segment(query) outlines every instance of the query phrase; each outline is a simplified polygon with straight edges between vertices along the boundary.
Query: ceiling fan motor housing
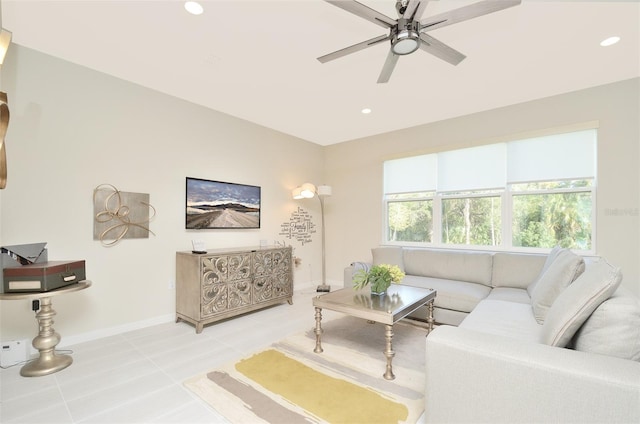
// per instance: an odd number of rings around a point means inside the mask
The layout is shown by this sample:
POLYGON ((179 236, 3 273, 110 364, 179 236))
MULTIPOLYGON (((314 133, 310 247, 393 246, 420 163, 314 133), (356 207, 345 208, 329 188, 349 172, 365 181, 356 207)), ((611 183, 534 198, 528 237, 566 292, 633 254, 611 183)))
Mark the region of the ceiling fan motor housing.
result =
POLYGON ((398 21, 397 26, 392 29, 392 34, 391 43, 393 52, 398 55, 406 55, 412 53, 418 49, 420 45, 419 26, 419 21, 410 21, 401 17, 398 21))

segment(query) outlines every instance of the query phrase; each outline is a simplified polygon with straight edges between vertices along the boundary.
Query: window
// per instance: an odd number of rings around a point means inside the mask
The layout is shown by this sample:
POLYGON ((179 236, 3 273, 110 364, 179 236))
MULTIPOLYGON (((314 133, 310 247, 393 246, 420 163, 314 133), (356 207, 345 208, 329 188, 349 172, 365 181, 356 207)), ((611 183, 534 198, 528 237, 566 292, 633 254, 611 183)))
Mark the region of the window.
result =
POLYGON ((501 195, 469 195, 465 196, 442 196, 442 244, 449 245, 472 245, 499 246, 501 242, 501 195))
POLYGON ((557 245, 582 251, 593 251, 594 212, 595 208, 596 129, 566 133, 393 160, 384 162, 385 243, 445 246, 452 247, 484 246, 499 249, 548 249, 557 245))
POLYGON ((397 242, 431 243, 433 231, 433 193, 416 193, 407 195, 390 195, 387 204, 388 229, 387 240, 397 242))
POLYGON ((512 200, 513 217, 512 224, 513 234, 512 243, 514 247, 529 247, 552 248, 556 245, 574 249, 587 251, 592 250, 592 227, 591 218, 594 207, 592 199, 592 180, 558 181, 544 183, 516 185, 512 187, 512 200))

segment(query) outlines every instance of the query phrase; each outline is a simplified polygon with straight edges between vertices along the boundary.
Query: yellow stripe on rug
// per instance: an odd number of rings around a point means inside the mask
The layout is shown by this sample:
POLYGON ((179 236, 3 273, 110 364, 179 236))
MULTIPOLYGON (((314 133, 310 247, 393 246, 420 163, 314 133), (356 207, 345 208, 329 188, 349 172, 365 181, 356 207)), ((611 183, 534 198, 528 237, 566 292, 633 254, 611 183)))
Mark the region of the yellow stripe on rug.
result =
POLYGON ((331 423, 349 423, 355 422, 378 423, 403 422, 407 419, 409 413, 407 407, 372 390, 322 373, 273 349, 269 349, 239 362, 235 366, 236 370, 270 391, 305 409, 312 414, 331 423))

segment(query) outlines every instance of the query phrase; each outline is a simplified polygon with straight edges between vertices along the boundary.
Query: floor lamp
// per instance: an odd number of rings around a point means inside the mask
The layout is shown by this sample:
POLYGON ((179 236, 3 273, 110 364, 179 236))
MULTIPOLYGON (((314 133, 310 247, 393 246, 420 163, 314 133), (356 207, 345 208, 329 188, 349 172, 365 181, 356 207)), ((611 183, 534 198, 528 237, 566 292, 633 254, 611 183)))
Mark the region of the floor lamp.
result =
POLYGON ((310 198, 317 196, 320 202, 322 226, 321 230, 322 242, 322 278, 321 283, 317 288, 317 292, 330 292, 330 286, 326 282, 326 271, 325 248, 325 230, 324 207, 324 198, 332 194, 331 186, 323 185, 316 186, 310 183, 306 183, 296 188, 292 191, 293 198, 297 200, 299 199, 310 198))

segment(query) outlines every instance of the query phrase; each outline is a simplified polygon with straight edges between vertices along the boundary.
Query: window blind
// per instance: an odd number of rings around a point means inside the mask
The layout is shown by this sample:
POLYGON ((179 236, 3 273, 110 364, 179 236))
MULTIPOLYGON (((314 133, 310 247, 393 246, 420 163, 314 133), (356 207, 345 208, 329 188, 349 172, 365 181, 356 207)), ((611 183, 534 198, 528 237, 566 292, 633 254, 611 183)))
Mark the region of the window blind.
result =
POLYGON ((504 142, 495 144, 438 153, 438 191, 463 191, 496 188, 504 187, 506 182, 506 146, 504 142))
POLYGON ((437 155, 432 154, 387 161, 384 162, 384 193, 394 193, 417 192, 432 191, 436 189, 437 171, 437 155))
POLYGON ((508 163, 507 168, 507 179, 510 183, 534 181, 541 181, 590 178, 595 177, 596 169, 596 147, 597 129, 587 130, 509 142, 507 150, 508 163))

